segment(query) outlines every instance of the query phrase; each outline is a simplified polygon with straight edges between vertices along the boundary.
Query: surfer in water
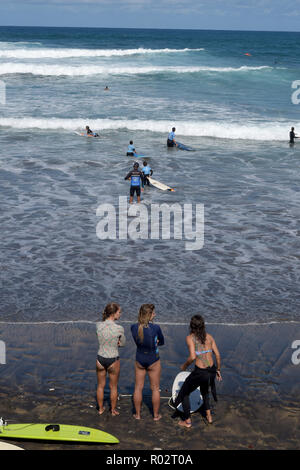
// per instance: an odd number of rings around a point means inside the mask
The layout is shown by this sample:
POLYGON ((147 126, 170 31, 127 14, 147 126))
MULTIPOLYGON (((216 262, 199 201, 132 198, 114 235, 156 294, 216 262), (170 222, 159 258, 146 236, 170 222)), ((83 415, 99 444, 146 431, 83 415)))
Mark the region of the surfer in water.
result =
POLYGON ((134 155, 136 152, 135 148, 133 144, 133 142, 134 141, 130 140, 127 151, 127 156, 134 156, 134 155))
POLYGON ((142 187, 147 186, 145 185, 150 186, 150 183, 148 178, 149 176, 151 177, 153 173, 153 171, 149 165, 148 165, 147 161, 144 161, 143 164, 142 172, 143 174, 142 187))
POLYGON ((295 143, 294 140, 296 138, 300 138, 297 136, 296 135, 294 131, 294 127, 292 127, 290 133, 289 131, 289 135, 290 141, 289 142, 290 144, 294 144, 295 143))
POLYGON ((99 408, 99 414, 101 415, 105 410, 103 405, 104 401, 104 390, 106 382, 106 377, 108 373, 109 379, 111 410, 111 414, 114 416, 120 415, 116 408, 118 396, 118 389, 117 389, 120 370, 120 361, 118 352, 118 348, 124 346, 126 341, 123 327, 115 322, 121 317, 121 309, 119 304, 112 302, 106 306, 103 312, 102 321, 97 323, 96 327, 99 344, 99 347, 96 364, 97 380, 97 401, 99 408))
POLYGON ((135 372, 135 388, 133 398, 135 409, 134 419, 141 420, 141 408, 143 391, 146 374, 148 375, 152 392, 153 418, 155 422, 161 419, 159 412, 160 406, 160 384, 161 366, 158 347, 164 345, 164 338, 161 329, 158 325, 153 324, 155 313, 155 306, 152 304, 143 304, 140 308, 138 318, 138 323, 132 325, 131 328, 132 335, 137 347, 136 353, 135 372))
POLYGON ((143 177, 143 173, 139 170, 139 163, 135 162, 133 166, 133 170, 131 171, 126 175, 125 180, 131 179, 130 180, 131 184, 130 189, 130 199, 129 201, 131 205, 133 202, 133 198, 136 191, 137 198, 137 202, 140 203, 141 185, 143 177))
POLYGON ((92 131, 89 127, 90 126, 86 126, 86 134, 94 137, 98 137, 100 135, 92 131))
POLYGON ((177 128, 173 127, 171 132, 168 134, 167 145, 168 147, 172 147, 177 146, 177 144, 175 138, 175 133, 176 129, 177 128))
POLYGON ((211 425, 212 421, 209 399, 209 386, 216 402, 217 400, 215 385, 215 377, 220 382, 222 379, 220 371, 221 361, 220 354, 214 339, 211 335, 206 332, 205 323, 203 319, 200 315, 195 315, 191 318, 190 325, 190 333, 186 338, 186 342, 189 349, 189 356, 185 363, 180 367, 183 372, 195 361, 195 368, 187 378, 183 384, 177 397, 173 404, 175 409, 181 402, 183 409, 183 417, 179 422, 179 426, 190 428, 192 425, 190 411, 190 403, 189 396, 194 390, 200 386, 201 393, 203 400, 203 407, 206 413, 207 422, 211 425), (215 355, 216 361, 214 365, 213 354, 215 355))

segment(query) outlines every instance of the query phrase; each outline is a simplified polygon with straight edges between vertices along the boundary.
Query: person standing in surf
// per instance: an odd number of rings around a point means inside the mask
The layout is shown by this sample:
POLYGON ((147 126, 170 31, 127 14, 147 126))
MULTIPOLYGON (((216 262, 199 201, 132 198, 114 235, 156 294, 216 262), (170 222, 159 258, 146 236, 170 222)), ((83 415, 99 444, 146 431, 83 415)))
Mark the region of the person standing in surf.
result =
POLYGON ((130 180, 131 184, 130 189, 130 199, 129 201, 131 205, 133 202, 133 198, 136 191, 137 198, 137 202, 140 203, 141 185, 143 177, 143 173, 139 170, 139 163, 135 162, 133 166, 133 170, 131 171, 126 175, 125 180, 131 179, 130 180))
POLYGON ((135 372, 135 388, 133 398, 135 409, 134 419, 141 419, 141 412, 142 396, 146 374, 148 375, 152 392, 153 418, 155 422, 161 419, 159 412, 160 406, 160 384, 161 366, 158 347, 164 345, 164 337, 162 333, 161 328, 153 323, 155 316, 155 306, 152 304, 143 304, 140 308, 138 318, 138 323, 132 325, 131 330, 133 338, 137 347, 136 353, 135 372))
POLYGON ((209 395, 209 389, 210 387, 215 400, 217 401, 215 386, 215 377, 219 381, 223 380, 220 373, 221 361, 220 354, 214 339, 211 335, 206 332, 204 319, 199 315, 195 315, 191 318, 190 325, 190 334, 186 337, 186 341, 189 351, 189 356, 186 362, 180 367, 183 372, 195 361, 195 368, 187 378, 183 384, 175 401, 173 404, 176 409, 181 402, 183 409, 183 418, 177 423, 181 426, 189 428, 192 426, 190 410, 190 403, 189 396, 194 390, 200 386, 203 402, 203 406, 206 413, 206 418, 209 424, 212 424, 212 420, 210 408, 209 395), (213 355, 214 353, 217 365, 214 364, 213 355))
POLYGON ((127 156, 134 156, 134 155, 136 152, 135 148, 133 144, 133 143, 132 139, 129 143, 127 151, 127 156))
POLYGON ((290 144, 294 144, 295 143, 294 140, 296 138, 300 138, 297 136, 296 135, 294 131, 294 127, 292 127, 290 132, 289 135, 290 140, 289 142, 290 144))
POLYGON ((153 173, 153 171, 149 165, 148 165, 147 161, 144 161, 143 164, 142 172, 143 174, 142 187, 144 188, 145 185, 150 186, 150 183, 148 178, 149 176, 151 177, 153 173))
POLYGON ((109 378, 111 409, 111 413, 113 416, 120 415, 116 408, 117 404, 118 392, 117 388, 120 371, 120 361, 118 352, 118 348, 124 346, 126 341, 124 333, 124 328, 115 322, 120 319, 121 313, 120 305, 114 302, 110 302, 104 309, 102 317, 102 321, 97 323, 96 327, 99 344, 99 347, 96 364, 97 380, 97 401, 99 408, 99 414, 101 415, 105 410, 103 405, 104 401, 104 390, 106 382, 107 373, 109 378))
POLYGON ((171 132, 168 134, 167 145, 168 147, 172 147, 177 146, 177 144, 175 138, 175 133, 176 129, 177 128, 173 127, 171 132))

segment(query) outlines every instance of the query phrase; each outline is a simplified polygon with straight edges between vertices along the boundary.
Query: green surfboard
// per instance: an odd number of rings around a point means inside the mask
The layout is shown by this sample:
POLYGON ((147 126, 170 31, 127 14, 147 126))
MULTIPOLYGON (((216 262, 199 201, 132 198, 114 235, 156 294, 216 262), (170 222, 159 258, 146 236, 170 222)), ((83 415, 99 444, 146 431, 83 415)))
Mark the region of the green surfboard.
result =
POLYGON ((21 424, 8 424, 0 426, 0 438, 6 439, 10 438, 15 439, 42 440, 55 441, 63 441, 83 443, 93 443, 116 444, 120 441, 114 436, 103 431, 92 428, 81 426, 54 424, 37 424, 23 423, 21 424))

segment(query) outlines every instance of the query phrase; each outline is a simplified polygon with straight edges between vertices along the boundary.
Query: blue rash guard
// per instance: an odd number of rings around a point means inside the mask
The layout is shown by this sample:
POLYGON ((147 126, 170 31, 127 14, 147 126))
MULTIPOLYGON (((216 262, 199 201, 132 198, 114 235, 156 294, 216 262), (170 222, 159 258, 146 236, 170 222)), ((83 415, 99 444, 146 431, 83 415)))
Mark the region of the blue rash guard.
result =
POLYGON ((134 145, 130 144, 128 146, 127 153, 132 154, 136 153, 135 152, 135 148, 134 145))
POLYGON ((151 323, 146 327, 143 328, 144 338, 142 344, 138 336, 138 329, 139 325, 138 323, 131 326, 131 330, 133 338, 137 346, 136 356, 136 360, 142 367, 146 369, 154 363, 159 360, 159 355, 158 346, 164 345, 164 337, 159 326, 151 323))

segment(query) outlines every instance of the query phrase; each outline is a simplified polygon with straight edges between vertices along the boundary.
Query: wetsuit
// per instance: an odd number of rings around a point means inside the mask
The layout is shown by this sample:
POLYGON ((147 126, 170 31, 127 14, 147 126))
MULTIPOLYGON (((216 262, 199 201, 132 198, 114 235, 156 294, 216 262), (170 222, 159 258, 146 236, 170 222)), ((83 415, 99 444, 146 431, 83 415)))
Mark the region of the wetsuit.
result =
POLYGON ((135 170, 130 171, 125 178, 125 180, 130 179, 131 181, 130 192, 130 196, 134 196, 135 191, 138 197, 141 193, 141 184, 143 176, 143 174, 141 171, 137 170, 133 169, 135 170))
MULTIPOLYGON (((184 382, 174 403, 175 409, 181 402, 183 409, 183 419, 186 420, 190 418, 190 403, 189 396, 194 390, 200 386, 200 389, 203 400, 203 406, 204 410, 210 410, 209 395, 209 387, 210 387, 215 401, 217 401, 216 389, 215 384, 216 370, 217 370, 215 365, 209 366, 205 368, 199 368, 196 364, 194 369, 184 382)), ((195 350, 197 357, 213 351, 211 349, 205 350, 201 349, 198 342, 194 339, 195 345, 195 350)), ((204 358, 203 361, 209 364, 208 360, 204 358)))
POLYGON ((289 134, 290 140, 289 144, 290 143, 294 143, 294 140, 296 137, 295 133, 292 129, 289 134))
POLYGON ((164 345, 164 337, 159 326, 151 323, 146 327, 143 328, 143 332, 144 336, 142 344, 138 336, 138 329, 139 325, 138 323, 131 326, 131 330, 133 338, 137 346, 136 356, 136 360, 140 365, 142 367, 146 369, 154 363, 159 360, 159 355, 158 346, 164 345))

